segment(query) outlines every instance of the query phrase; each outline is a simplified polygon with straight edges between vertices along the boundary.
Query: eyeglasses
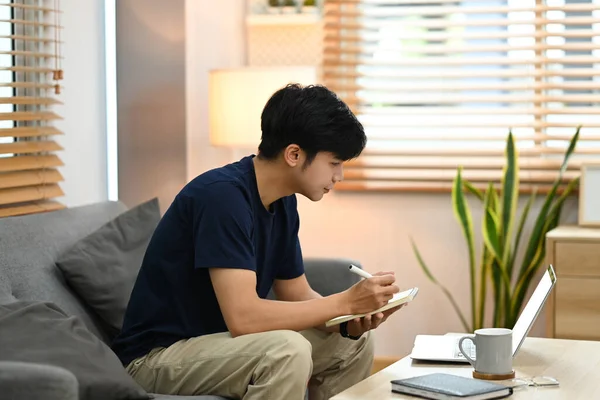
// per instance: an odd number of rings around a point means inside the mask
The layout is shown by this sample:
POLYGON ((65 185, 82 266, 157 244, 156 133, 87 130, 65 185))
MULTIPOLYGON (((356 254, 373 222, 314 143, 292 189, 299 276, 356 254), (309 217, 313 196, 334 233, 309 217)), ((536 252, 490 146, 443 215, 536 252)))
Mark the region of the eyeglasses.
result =
POLYGON ((540 387, 546 387, 559 386, 559 382, 557 379, 547 376, 535 376, 537 377, 525 378, 516 378, 509 380, 510 386, 514 388, 527 387, 527 386, 540 387))

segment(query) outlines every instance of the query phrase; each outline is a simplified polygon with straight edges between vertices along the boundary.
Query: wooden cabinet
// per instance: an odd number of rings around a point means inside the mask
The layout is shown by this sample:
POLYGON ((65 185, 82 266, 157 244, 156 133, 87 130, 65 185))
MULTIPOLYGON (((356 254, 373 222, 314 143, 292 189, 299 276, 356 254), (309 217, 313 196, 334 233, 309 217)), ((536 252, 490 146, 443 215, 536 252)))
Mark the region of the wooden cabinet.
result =
POLYGON ((600 229, 575 226, 561 226, 549 232, 546 237, 547 262, 553 265, 557 276, 557 281, 555 289, 551 295, 546 306, 547 326, 547 336, 557 338, 591 340, 600 340, 600 229))

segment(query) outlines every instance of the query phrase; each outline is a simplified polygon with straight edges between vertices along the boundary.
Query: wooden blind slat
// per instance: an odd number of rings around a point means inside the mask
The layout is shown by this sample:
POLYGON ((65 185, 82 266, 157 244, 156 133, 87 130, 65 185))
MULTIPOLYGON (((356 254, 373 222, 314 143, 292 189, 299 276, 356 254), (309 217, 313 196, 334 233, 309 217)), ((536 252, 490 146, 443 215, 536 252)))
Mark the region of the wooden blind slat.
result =
POLYGON ((397 92, 403 91, 418 92, 446 91, 524 91, 562 89, 563 90, 596 90, 600 89, 600 83, 595 83, 587 81, 576 82, 572 81, 565 83, 551 83, 520 80, 513 80, 500 83, 467 83, 459 81, 451 81, 441 82, 437 80, 433 80, 429 81, 425 80, 415 83, 414 80, 411 82, 385 82, 370 84, 350 84, 334 85, 333 88, 337 90, 348 91, 357 91, 367 89, 388 92, 386 91, 397 92))
MULTIPOLYGON (((580 25, 592 25, 600 22, 600 18, 592 17, 572 17, 567 19, 549 19, 545 18, 525 19, 498 19, 464 20, 460 21, 460 25, 464 27, 504 27, 516 25, 546 25, 550 24, 575 26, 580 25)), ((334 29, 338 30, 342 29, 351 29, 355 30, 373 28, 381 28, 397 26, 397 21, 372 19, 367 22, 361 22, 357 20, 348 19, 344 23, 331 22, 326 22, 324 26, 326 30, 334 29)), ((403 26, 407 27, 424 28, 450 28, 456 26, 457 21, 449 19, 416 19, 412 20, 408 19, 403 22, 403 26)))
POLYGON ((62 119, 61 117, 53 112, 33 112, 20 112, 4 113, 0 113, 0 121, 46 121, 51 120, 62 119))
POLYGON ((57 151, 62 150, 62 147, 57 143, 53 141, 19 141, 19 142, 0 144, 0 154, 20 154, 33 153, 44 152, 57 151))
MULTIPOLYGON (((441 180, 437 181, 388 181, 360 180, 343 182, 336 184, 336 190, 355 191, 392 192, 411 192, 440 193, 452 191, 452 182, 441 180)), ((518 186, 521 193, 530 193, 534 191, 538 194, 546 194, 552 189, 552 185, 548 184, 537 184, 523 183, 518 186)), ((485 191, 487 188, 487 183, 474 182, 473 186, 480 190, 485 191)), ((556 193, 561 194, 564 190, 565 186, 560 186, 556 193)))
POLYGON ((416 15, 425 16, 443 16, 451 14, 457 14, 461 15, 472 14, 499 14, 514 13, 518 12, 523 13, 527 12, 531 13, 552 11, 569 12, 580 12, 600 10, 600 6, 592 3, 588 4, 565 4, 558 6, 553 6, 541 4, 527 7, 513 6, 437 6, 419 7, 415 6, 407 7, 368 7, 368 3, 365 3, 366 7, 362 9, 331 9, 326 11, 325 16, 346 17, 399 17, 403 16, 408 17, 416 15))
POLYGON ((330 67, 324 70, 324 75, 328 81, 337 82, 338 80, 346 85, 351 85, 348 81, 349 79, 368 78, 384 78, 389 82, 401 82, 406 79, 413 80, 417 78, 435 78, 439 79, 462 78, 529 78, 544 77, 548 78, 552 77, 573 78, 573 77, 586 78, 600 76, 600 69, 584 68, 573 68, 558 70, 539 70, 520 68, 509 70, 467 70, 444 68, 446 69, 399 69, 392 71, 371 71, 367 72, 353 71, 339 71, 337 67, 334 68, 330 67))
MULTIPOLYGON (((504 143, 506 139, 506 135, 490 134, 484 136, 478 135, 471 135, 459 134, 450 136, 434 135, 429 134, 425 135, 416 136, 408 131, 404 131, 402 132, 398 132, 395 137, 403 141, 430 141, 434 142, 449 141, 447 142, 457 141, 474 142, 472 141, 493 142, 491 141, 504 143)), ((514 137, 515 142, 525 142, 560 141, 569 141, 572 136, 564 135, 532 134, 523 134, 514 137)), ((579 138, 583 142, 600 142, 600 135, 591 135, 579 138)))
MULTIPOLYGON (((325 5, 332 5, 336 6, 347 5, 353 6, 358 5, 396 5, 401 4, 402 0, 327 0, 325 5)), ((434 2, 434 4, 456 3, 457 0, 410 0, 410 5, 425 4, 429 4, 434 2)))
POLYGON ((4 189, 14 187, 30 186, 53 183, 57 183, 63 181, 63 178, 59 171, 55 169, 49 169, 47 170, 35 170, 12 172, 4 173, 0 173, 0 189, 4 189))
MULTIPOLYGON (((449 3, 455 5, 458 0, 326 0, 325 7, 330 6, 338 7, 341 6, 350 6, 354 7, 358 5, 363 6, 385 5, 388 6, 408 5, 413 6, 424 4, 437 7, 449 3)), ((483 0, 482 2, 488 1, 487 0, 483 0)), ((562 4, 564 6, 570 6, 562 4)))
POLYGON ((443 45, 404 46, 400 43, 396 43, 385 46, 369 45, 357 46, 349 45, 342 48, 338 45, 325 46, 324 51, 327 55, 343 53, 346 54, 367 56, 386 51, 395 51, 399 54, 409 53, 418 54, 444 54, 498 52, 521 51, 543 51, 552 50, 575 51, 590 51, 600 49, 600 44, 596 43, 584 43, 524 45, 468 45, 460 46, 456 45, 451 47, 443 45))
POLYGON ((500 108, 484 107, 437 107, 433 109, 426 107, 412 107, 390 106, 382 108, 378 108, 370 106, 362 106, 357 109, 363 114, 382 115, 427 115, 431 116, 440 115, 519 115, 523 114, 535 116, 540 115, 587 115, 594 114, 596 111, 589 108, 581 107, 558 108, 544 107, 530 107, 520 106, 500 108))
POLYGON ((10 83, 0 83, 0 87, 5 87, 21 89, 54 89, 55 86, 53 84, 37 82, 12 82, 10 83))
MULTIPOLYGON (((505 103, 510 104, 527 103, 531 103, 537 100, 544 102, 599 102, 599 95, 575 95, 569 96, 565 95, 559 96, 526 96, 518 94, 496 95, 491 95, 487 96, 481 95, 421 95, 418 100, 410 97, 399 94, 391 94, 387 96, 380 94, 368 98, 361 96, 349 96, 346 101, 350 104, 392 103, 398 105, 402 104, 409 105, 417 103, 422 104, 457 104, 477 102, 480 103, 505 103)), ((590 114, 596 114, 600 113, 600 109, 595 109, 588 112, 590 114)))
POLYGON ((526 59, 512 59, 505 57, 471 58, 430 57, 419 59, 411 59, 407 58, 403 59, 385 60, 375 60, 368 58, 360 59, 356 57, 345 59, 340 59, 336 57, 325 57, 323 63, 326 66, 350 66, 355 67, 360 65, 369 66, 387 66, 391 67, 410 66, 437 66, 446 64, 450 66, 481 66, 485 65, 504 66, 513 66, 539 64, 553 64, 558 66, 562 65, 579 64, 594 64, 598 62, 598 58, 590 56, 572 56, 554 59, 548 59, 539 57, 526 59))
MULTIPOLYGON (((477 157, 475 156, 467 158, 461 157, 434 157, 412 156, 399 157, 389 156, 364 156, 357 159, 349 161, 345 164, 346 170, 354 168, 359 169, 365 168, 402 169, 452 169, 455 173, 457 169, 461 165, 466 168, 485 169, 500 169, 504 167, 506 163, 504 158, 496 157, 477 157)), ((556 171, 562 164, 562 160, 557 158, 552 159, 548 158, 531 157, 521 156, 519 162, 519 168, 522 170, 527 170, 556 171)), ((580 169, 582 163, 581 160, 576 159, 567 166, 567 170, 576 171, 580 169)))
MULTIPOLYGON (((470 148, 451 149, 445 148, 402 148, 390 146, 378 147, 374 145, 364 150, 364 155, 398 156, 455 156, 472 157, 470 156, 504 157, 504 148, 494 149, 470 148)), ((566 152, 566 148, 546 147, 538 147, 534 148, 525 148, 519 150, 519 154, 528 156, 555 155, 561 156, 566 152)), ((578 150, 578 154, 596 155, 600 154, 600 147, 592 148, 585 147, 578 150)))
MULTIPOLYGON (((0 51, 0 55, 8 55, 24 57, 39 58, 57 58, 56 54, 50 53, 43 53, 32 51, 10 50, 12 51, 0 51)), ((58 57, 58 58, 62 58, 63 57, 58 57)))
POLYGON ((31 73, 50 73, 54 72, 54 69, 45 67, 32 67, 20 66, 18 67, 12 66, 10 67, 0 67, 0 71, 10 71, 14 72, 31 73))
POLYGON ((48 28, 61 29, 62 27, 54 24, 41 21, 37 20, 31 20, 11 19, 0 19, 0 23, 9 23, 15 25, 31 26, 48 28))
POLYGON ((408 40, 440 41, 451 40, 468 40, 472 41, 477 40, 502 39, 537 38, 589 38, 596 35, 595 30, 583 29, 575 29, 564 31, 539 31, 528 33, 510 31, 491 31, 471 32, 466 30, 436 31, 419 31, 415 32, 399 30, 391 33, 382 34, 379 30, 365 27, 360 30, 360 35, 354 30, 340 34, 337 29, 328 29, 324 37, 324 44, 335 43, 352 43, 359 42, 367 44, 372 44, 377 43, 383 39, 408 40))
POLYGON ((66 208, 64 205, 56 201, 50 200, 44 201, 38 201, 16 205, 8 206, 0 206, 0 218, 5 217, 26 215, 45 212, 54 211, 60 210, 66 208))
POLYGON ((7 39, 26 42, 52 43, 62 43, 54 38, 25 35, 0 35, 0 39, 7 39))
POLYGON ((4 128, 0 128, 0 137, 15 137, 19 138, 24 137, 35 137, 55 135, 59 135, 63 134, 63 132, 53 127, 26 127, 4 128))
POLYGON ((56 198, 64 195, 64 193, 60 187, 56 184, 51 184, 47 185, 41 185, 4 189, 0 189, 0 205, 5 205, 33 201, 56 198))
MULTIPOLYGON (((374 132, 368 137, 372 140, 385 140, 389 139, 396 140, 437 140, 460 141, 468 141, 464 137, 456 140, 453 136, 445 139, 441 137, 430 139, 426 135, 420 138, 416 137, 403 137, 399 128, 411 128, 418 129, 431 127, 444 128, 448 127, 449 122, 442 120, 433 120, 431 118, 422 118, 409 121, 398 120, 390 121, 367 121, 361 120, 363 126, 370 128, 382 128, 391 130, 389 135, 381 136, 374 132)), ((484 129, 495 128, 504 128, 509 124, 511 128, 571 128, 573 124, 568 122, 549 122, 541 121, 521 122, 507 121, 501 122, 489 121, 485 122, 479 121, 473 121, 464 119, 459 121, 451 121, 452 128, 480 128, 484 129)), ((589 128, 600 128, 600 122, 590 122, 585 125, 589 128)), ((489 139, 478 137, 471 137, 470 141, 486 141, 489 139)), ((586 138, 581 142, 590 140, 586 138)), ((595 113, 600 115, 600 110, 595 113)), ((502 140, 507 140, 505 135, 502 140)), ((552 140, 549 136, 546 140, 552 140)))
POLYGON ((61 102, 51 97, 24 96, 16 96, 14 97, 0 97, 0 104, 28 105, 48 105, 61 104, 61 102))
POLYGON ((40 11, 47 12, 59 12, 60 14, 60 10, 56 10, 52 8, 46 7, 27 4, 15 3, 2 3, 1 2, 0 7, 8 7, 17 9, 28 10, 40 11))
POLYGON ((53 155, 20 156, 16 157, 10 157, 0 158, 0 172, 20 171, 34 169, 39 169, 64 166, 64 164, 58 156, 53 154, 53 155))
MULTIPOLYGON (((456 170, 444 169, 395 169, 391 168, 385 169, 377 169, 363 168, 359 170, 355 169, 347 169, 344 174, 346 180, 393 181, 452 181, 456 175, 456 170)), ((500 168, 495 170, 481 169, 465 169, 462 175, 465 180, 476 182, 500 181, 503 172, 500 168)), ((556 179, 558 175, 557 171, 551 171, 521 170, 519 176, 520 181, 531 183, 551 183, 556 179)), ((566 171, 563 176, 562 181, 567 182, 579 175, 579 171, 566 171)))

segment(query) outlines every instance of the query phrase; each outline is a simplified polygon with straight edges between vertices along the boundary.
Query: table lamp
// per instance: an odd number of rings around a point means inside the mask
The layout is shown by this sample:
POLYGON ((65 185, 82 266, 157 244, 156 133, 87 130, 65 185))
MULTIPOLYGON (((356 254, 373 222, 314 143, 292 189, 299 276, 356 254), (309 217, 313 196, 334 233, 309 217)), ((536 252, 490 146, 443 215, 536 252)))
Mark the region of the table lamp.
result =
POLYGON ((244 148, 257 148, 261 138, 261 113, 268 99, 279 89, 290 83, 298 83, 305 85, 316 83, 316 68, 308 66, 279 66, 275 67, 248 67, 213 70, 209 72, 209 132, 211 145, 244 148))

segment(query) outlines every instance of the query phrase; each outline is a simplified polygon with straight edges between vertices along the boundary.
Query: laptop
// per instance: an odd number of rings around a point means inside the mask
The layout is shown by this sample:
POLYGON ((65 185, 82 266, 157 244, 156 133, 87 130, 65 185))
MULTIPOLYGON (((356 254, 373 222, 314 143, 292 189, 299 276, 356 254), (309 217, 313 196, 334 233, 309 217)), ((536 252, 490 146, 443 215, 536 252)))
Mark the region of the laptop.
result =
MULTIPOLYGON (((549 265, 530 298, 520 315, 513 328, 513 358, 514 358, 541 311, 549 295, 556 283, 556 276, 552 265, 549 265)), ((469 334, 449 334, 447 335, 417 335, 413 347, 410 357, 416 360, 446 361, 453 362, 468 362, 458 348, 458 342, 462 336, 465 336, 469 334)), ((469 353, 472 358, 476 358, 475 347, 470 341, 463 341, 463 348, 469 353)))

